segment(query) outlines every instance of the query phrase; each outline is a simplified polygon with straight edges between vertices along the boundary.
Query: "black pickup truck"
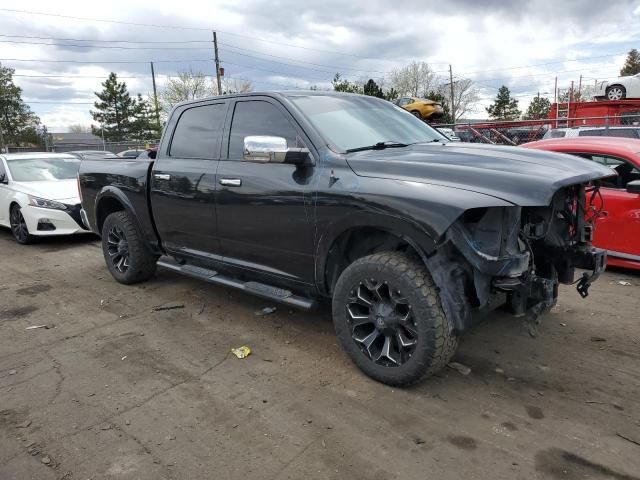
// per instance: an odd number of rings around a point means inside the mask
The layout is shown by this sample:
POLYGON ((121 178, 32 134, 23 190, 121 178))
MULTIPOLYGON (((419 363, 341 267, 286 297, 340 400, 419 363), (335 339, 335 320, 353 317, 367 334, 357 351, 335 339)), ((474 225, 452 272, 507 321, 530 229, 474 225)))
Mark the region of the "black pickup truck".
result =
POLYGON ((335 330, 344 349, 366 374, 390 385, 407 385, 443 367, 454 354, 459 338, 475 322, 497 307, 506 308, 532 325, 557 301, 558 283, 574 283, 575 267, 587 270, 578 280, 578 292, 586 297, 589 285, 605 267, 606 253, 591 247, 591 219, 599 213, 598 181, 613 171, 592 162, 575 157, 513 147, 454 143, 407 112, 386 101, 359 95, 299 91, 223 96, 180 104, 170 114, 155 160, 84 160, 79 173, 84 222, 101 237, 106 263, 115 280, 127 284, 148 280, 158 266, 209 282, 240 289, 277 302, 307 310, 323 299, 331 300, 335 330))

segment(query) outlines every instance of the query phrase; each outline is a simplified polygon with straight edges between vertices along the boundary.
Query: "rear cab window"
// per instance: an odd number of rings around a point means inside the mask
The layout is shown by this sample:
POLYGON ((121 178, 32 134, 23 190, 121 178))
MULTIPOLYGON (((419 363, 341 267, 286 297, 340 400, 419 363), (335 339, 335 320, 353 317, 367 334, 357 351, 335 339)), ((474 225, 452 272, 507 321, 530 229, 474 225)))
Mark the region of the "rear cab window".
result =
POLYGON ((219 152, 226 112, 227 103, 216 103, 189 107, 181 112, 174 130, 169 149, 169 157, 178 158, 203 159, 219 159, 219 152))

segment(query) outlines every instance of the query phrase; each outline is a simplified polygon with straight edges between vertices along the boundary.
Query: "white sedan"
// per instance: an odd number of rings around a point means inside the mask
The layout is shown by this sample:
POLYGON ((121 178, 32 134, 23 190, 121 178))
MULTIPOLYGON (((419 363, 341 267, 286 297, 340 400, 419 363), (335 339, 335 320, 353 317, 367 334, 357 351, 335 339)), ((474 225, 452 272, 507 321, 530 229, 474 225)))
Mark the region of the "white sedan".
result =
POLYGON ((77 179, 80 160, 71 155, 50 153, 29 153, 27 154, 8 154, 0 155, 0 225, 10 227, 15 239, 22 244, 32 243, 37 236, 64 235, 87 232, 80 215, 81 209, 77 179))
POLYGON ((626 98, 640 98, 640 73, 632 76, 617 77, 617 79, 610 81, 604 81, 596 83, 596 88, 594 96, 598 98, 603 98, 607 100, 614 101, 622 100, 626 98))

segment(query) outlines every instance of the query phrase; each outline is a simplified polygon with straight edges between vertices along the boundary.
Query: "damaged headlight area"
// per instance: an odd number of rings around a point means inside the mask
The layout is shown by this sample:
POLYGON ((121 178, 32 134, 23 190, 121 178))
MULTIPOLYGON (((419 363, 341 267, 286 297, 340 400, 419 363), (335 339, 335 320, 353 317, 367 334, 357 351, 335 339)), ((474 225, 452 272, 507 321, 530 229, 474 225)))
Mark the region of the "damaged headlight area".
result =
POLYGON ((587 296, 590 285, 604 269, 606 264, 606 252, 592 247, 593 226, 591 221, 598 213, 594 206, 594 200, 599 195, 598 187, 577 185, 558 190, 549 205, 540 207, 504 207, 476 208, 468 210, 448 229, 436 252, 426 261, 440 289, 443 306, 457 331, 464 331, 479 317, 498 306, 504 306, 517 316, 525 316, 531 325, 535 325, 540 314, 554 306, 557 300, 559 283, 574 284, 576 267, 587 270, 577 281, 577 289, 581 296, 587 296))

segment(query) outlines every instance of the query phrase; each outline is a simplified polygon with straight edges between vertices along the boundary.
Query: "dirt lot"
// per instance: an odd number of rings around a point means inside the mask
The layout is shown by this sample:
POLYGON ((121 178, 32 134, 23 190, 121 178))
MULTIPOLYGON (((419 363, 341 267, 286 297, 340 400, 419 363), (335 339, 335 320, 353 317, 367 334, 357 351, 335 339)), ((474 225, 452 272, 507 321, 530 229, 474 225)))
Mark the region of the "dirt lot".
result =
POLYGON ((129 288, 115 283, 104 267, 98 242, 92 237, 49 240, 28 248, 16 245, 7 230, 0 230, 0 479, 302 479, 476 479, 639 479, 640 471, 640 276, 621 271, 607 272, 584 301, 570 287, 562 288, 559 306, 545 317, 537 339, 529 338, 519 321, 499 313, 464 338, 456 360, 473 369, 467 377, 451 368, 409 390, 393 389, 367 379, 351 364, 336 344, 328 310, 306 313, 280 308, 272 315, 260 317, 254 313, 266 304, 258 299, 162 271, 149 283, 129 288), (231 347, 247 344, 255 353, 241 361, 229 354, 231 347), (182 304, 184 308, 154 311, 154 307, 182 304), (52 328, 25 330, 30 326, 44 324, 52 328))

